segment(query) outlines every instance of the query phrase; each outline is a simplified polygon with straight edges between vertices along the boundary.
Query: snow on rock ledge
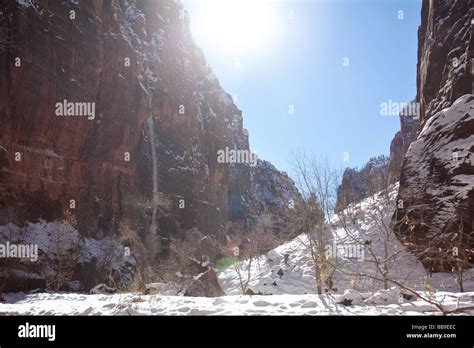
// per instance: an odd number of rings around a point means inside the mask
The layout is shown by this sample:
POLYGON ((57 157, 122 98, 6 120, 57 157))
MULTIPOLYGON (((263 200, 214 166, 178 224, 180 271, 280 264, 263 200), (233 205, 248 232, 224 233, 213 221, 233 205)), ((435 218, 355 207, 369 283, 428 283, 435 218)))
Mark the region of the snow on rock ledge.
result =
POLYGON ((125 286, 131 283, 136 266, 136 261, 132 256, 128 256, 123 245, 110 237, 106 237, 100 240, 81 236, 72 226, 67 223, 55 221, 51 222, 41 221, 37 223, 30 223, 22 229, 11 223, 0 227, 0 245, 15 244, 37 248, 37 260, 16 257, 0 258, 0 281, 11 291, 31 290, 35 288, 74 291, 89 290, 94 286, 105 281, 111 281, 118 285, 125 286))
MULTIPOLYGON (((413 251, 418 252, 429 247, 434 251, 425 255, 423 259, 425 266, 435 271, 446 271, 451 269, 449 262, 438 262, 428 261, 429 257, 436 258, 435 252, 438 248, 451 249, 452 245, 451 238, 456 238, 456 233, 461 232, 461 236, 467 237, 474 229, 472 217, 474 216, 474 95, 465 95, 455 101, 452 106, 439 112, 428 120, 418 138, 411 145, 405 157, 400 182, 399 194, 397 201, 403 203, 398 205, 394 215, 395 230, 403 240, 413 245, 413 251)), ((470 243, 461 246, 472 249, 474 242, 471 237, 470 243)))

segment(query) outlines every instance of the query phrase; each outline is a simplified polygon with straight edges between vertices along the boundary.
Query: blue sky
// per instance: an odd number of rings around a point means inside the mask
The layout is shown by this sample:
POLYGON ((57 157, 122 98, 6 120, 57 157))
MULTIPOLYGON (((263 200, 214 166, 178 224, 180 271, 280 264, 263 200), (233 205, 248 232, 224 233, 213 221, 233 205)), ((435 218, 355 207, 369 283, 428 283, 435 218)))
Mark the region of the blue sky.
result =
POLYGON ((415 98, 416 90, 417 29, 420 21, 421 0, 353 0, 271 1, 274 31, 266 36, 259 48, 236 53, 216 44, 212 34, 202 31, 202 26, 209 18, 203 8, 203 0, 183 0, 183 4, 190 14, 191 30, 197 43, 203 50, 207 60, 225 90, 236 97, 236 103, 243 113, 244 125, 249 131, 251 149, 256 151, 259 158, 270 161, 279 169, 291 173, 289 158, 291 152, 300 149, 327 157, 336 168, 363 166, 370 157, 389 153, 390 141, 399 129, 399 120, 397 116, 380 116, 380 104, 389 100, 396 102, 407 102, 415 98), (344 58, 349 58, 349 67, 343 67, 344 58), (343 161, 343 155, 346 151, 349 155, 349 161, 343 161), (290 105, 294 106, 294 114, 289 113, 290 105), (398 19, 402 10, 404 19, 398 19))

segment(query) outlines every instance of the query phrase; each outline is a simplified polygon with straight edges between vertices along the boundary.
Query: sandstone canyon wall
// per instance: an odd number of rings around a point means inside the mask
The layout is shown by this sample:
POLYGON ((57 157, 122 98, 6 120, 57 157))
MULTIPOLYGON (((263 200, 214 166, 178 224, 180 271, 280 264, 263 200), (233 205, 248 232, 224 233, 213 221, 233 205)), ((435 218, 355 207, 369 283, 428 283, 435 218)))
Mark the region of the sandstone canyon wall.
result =
MULTIPOLYGON (((10 41, 0 51, 0 221, 2 239, 33 240, 41 234, 47 242, 39 252, 44 265, 53 255, 48 247, 57 234, 75 234, 76 241, 71 250, 96 245, 94 250, 111 249, 101 244, 114 245, 114 269, 105 272, 105 257, 87 250, 72 271, 79 287, 86 289, 106 280, 106 274, 126 286, 137 275, 153 274, 162 277, 187 267, 179 253, 182 245, 188 245, 184 259, 209 259, 213 261, 222 256, 226 244, 235 239, 245 251, 245 241, 257 226, 275 236, 280 233, 288 211, 288 202, 299 197, 292 180, 268 163, 259 160, 257 165, 217 163, 217 151, 227 148, 249 150, 248 132, 243 128, 242 113, 234 104, 231 96, 222 89, 191 36, 188 16, 179 2, 172 0, 148 1, 133 0, 71 1, 23 0, 2 2, 0 21, 10 41), (56 116, 55 104, 62 101, 95 103, 95 118, 56 116), (121 248, 130 248, 130 255, 120 255, 121 248)), ((27 277, 20 287, 31 288, 46 283, 47 266, 19 264, 4 266, 2 276, 7 283, 5 290, 27 277)))
POLYGON ((423 261, 426 267, 432 271, 452 270, 453 264, 471 267, 473 262, 474 243, 474 107, 472 65, 474 42, 472 25, 474 9, 473 2, 469 0, 424 0, 422 4, 421 23, 418 32, 417 95, 416 100, 420 106, 417 139, 409 146, 403 161, 400 177, 400 185, 397 208, 393 220, 395 231, 400 237, 423 261), (456 247, 457 252, 445 253, 456 247), (440 255, 453 255, 448 258, 440 255), (458 259, 464 260, 461 264, 458 259))

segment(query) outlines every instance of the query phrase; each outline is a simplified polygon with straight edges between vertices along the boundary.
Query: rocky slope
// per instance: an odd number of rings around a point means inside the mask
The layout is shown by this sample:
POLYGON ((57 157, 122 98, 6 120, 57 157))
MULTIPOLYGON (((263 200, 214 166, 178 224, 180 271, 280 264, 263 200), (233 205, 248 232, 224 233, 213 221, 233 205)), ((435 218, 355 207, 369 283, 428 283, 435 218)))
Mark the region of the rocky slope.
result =
MULTIPOLYGON (((248 134, 243 127, 242 114, 207 65, 203 53, 195 44, 190 33, 187 14, 178 1, 134 1, 116 0, 69 2, 24 0, 3 2, 1 6, 0 26, 10 42, 0 50, 0 122, 2 126, 0 137, 0 225, 12 224, 26 232, 29 223, 65 221, 84 238, 100 241, 108 236, 130 253, 127 276, 114 275, 114 281, 126 286, 137 272, 144 278, 153 268, 160 278, 187 267, 190 258, 214 260, 223 255, 230 231, 238 235, 251 235, 255 226, 263 224, 267 232, 276 235, 285 219, 289 199, 299 196, 289 177, 262 161, 256 163, 218 163, 217 152, 226 148, 249 151, 248 134), (85 117, 58 116, 56 104, 65 102, 94 104, 94 112, 85 117), (182 244, 192 246, 188 255, 177 255, 182 244)), ((106 280, 104 268, 94 259, 80 270, 75 268, 73 278, 82 282, 85 289, 106 280), (82 275, 92 262, 96 266, 94 280, 86 282, 82 275)), ((25 270, 41 279, 44 275, 35 264, 25 270)), ((15 269, 11 264, 2 271, 15 269)), ((9 236, 4 233, 1 239, 8 240, 9 236)))
POLYGON ((474 120, 472 89, 472 64, 474 41, 471 23, 474 17, 473 5, 472 1, 442 0, 427 0, 422 2, 421 23, 418 33, 417 95, 416 100, 420 105, 420 117, 418 127, 421 131, 406 153, 403 163, 400 178, 399 203, 393 219, 395 230, 419 255, 427 266, 434 271, 448 270, 455 266, 472 267, 472 251, 474 244, 472 233, 474 229, 474 168, 473 164, 474 120), (441 260, 439 251, 445 254, 454 247, 458 247, 459 253, 441 260))

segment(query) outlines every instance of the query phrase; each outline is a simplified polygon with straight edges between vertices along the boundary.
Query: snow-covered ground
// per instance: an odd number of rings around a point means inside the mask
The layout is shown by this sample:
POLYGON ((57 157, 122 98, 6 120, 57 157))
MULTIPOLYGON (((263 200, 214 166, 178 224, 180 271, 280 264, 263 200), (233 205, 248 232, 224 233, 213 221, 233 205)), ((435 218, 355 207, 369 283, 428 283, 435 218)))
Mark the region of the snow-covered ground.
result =
MULTIPOLYGON (((237 273, 233 266, 219 272, 218 277, 226 296, 213 298, 174 296, 169 292, 163 291, 156 295, 146 295, 127 293, 105 295, 92 295, 69 293, 5 294, 5 302, 0 302, 0 315, 224 315, 426 315, 441 314, 439 308, 413 295, 411 291, 389 284, 390 289, 384 290, 383 282, 371 280, 370 276, 381 277, 374 261, 387 259, 388 277, 416 291, 423 297, 440 304, 445 311, 474 306, 474 283, 472 270, 465 273, 464 288, 467 292, 461 293, 453 275, 436 273, 429 275, 413 255, 405 251, 401 243, 381 225, 389 222, 393 209, 393 201, 397 187, 393 187, 388 200, 378 193, 345 210, 343 218, 334 216, 326 226, 329 245, 349 246, 359 243, 367 246, 362 255, 340 255, 335 260, 336 267, 332 275, 333 286, 324 286, 328 291, 321 295, 316 294, 313 262, 310 256, 307 237, 302 235, 272 250, 252 263, 248 286, 256 295, 243 295, 237 273), (344 223, 352 216, 352 222, 344 223)), ((247 277, 245 267, 249 262, 241 261, 242 276, 247 277)), ((457 313, 474 315, 474 308, 457 313)))
MULTIPOLYGON (((412 301, 404 303, 399 303, 394 291, 390 290, 385 292, 379 292, 372 295, 350 291, 342 295, 325 294, 321 295, 283 295, 261 296, 232 295, 214 298, 126 294, 100 295, 65 294, 6 294, 6 303, 0 305, 0 315, 428 315, 441 314, 434 306, 422 301, 412 301), (345 299, 352 300, 352 305, 340 304, 345 299)), ((436 294, 436 298, 443 303, 447 310, 473 305, 474 292, 459 294, 441 292, 436 294)), ((474 310, 469 313, 474 315, 474 310)))

